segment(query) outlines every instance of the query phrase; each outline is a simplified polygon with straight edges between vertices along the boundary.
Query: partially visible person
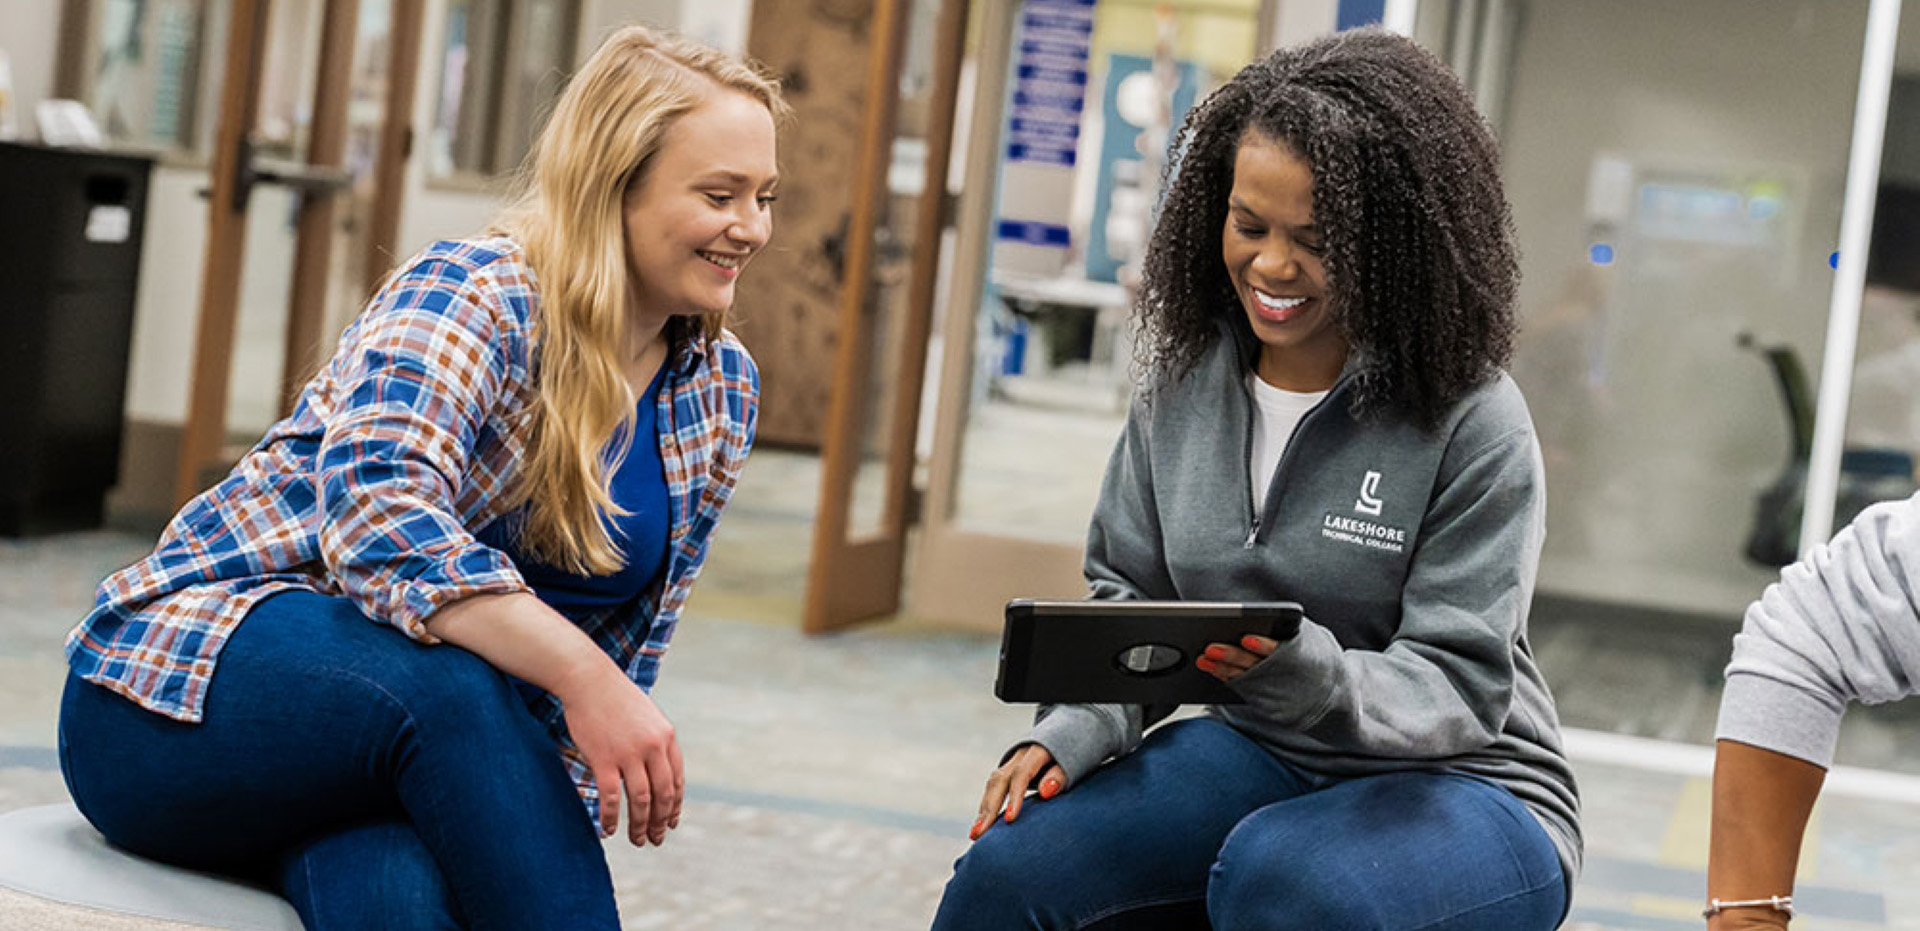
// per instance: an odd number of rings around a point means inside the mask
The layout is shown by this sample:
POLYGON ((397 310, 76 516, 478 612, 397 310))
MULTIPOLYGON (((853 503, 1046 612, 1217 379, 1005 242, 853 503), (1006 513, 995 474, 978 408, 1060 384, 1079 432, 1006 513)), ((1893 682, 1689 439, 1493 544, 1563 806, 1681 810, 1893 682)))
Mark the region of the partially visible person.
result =
POLYGON ((1844 712, 1850 703, 1879 704, 1920 693, 1920 495, 1868 507, 1830 540, 1787 567, 1747 612, 1728 667, 1717 728, 1708 878, 1708 927, 1713 931, 1787 928, 1798 857, 1807 822, 1832 760, 1844 712))
POLYGON ((62 768, 78 808, 113 844, 164 862, 269 882, 287 896, 309 929, 614 929, 620 924, 602 842, 625 814, 629 842, 659 844, 679 822, 686 775, 672 724, 647 694, 754 437, 759 383, 753 360, 725 326, 738 275, 771 234, 776 124, 785 109, 776 83, 741 61, 688 41, 636 27, 613 33, 570 82, 531 152, 525 196, 483 237, 435 243, 394 272, 281 422, 216 486, 184 506, 148 558, 111 576, 66 644, 70 667, 59 726, 62 768))
POLYGON ((1503 369, 1512 351, 1518 274, 1496 143, 1463 86, 1438 60, 1406 38, 1366 29, 1287 49, 1249 66, 1190 113, 1178 139, 1136 306, 1146 381, 1110 460, 1085 549, 1092 598, 1301 602, 1308 618, 1293 637, 1211 645, 1197 663, 1246 699, 1147 731, 1173 709, 1122 705, 1051 705, 987 780, 971 849, 958 862, 933 926, 938 931, 1069 929, 1547 931, 1562 920, 1580 855, 1577 791, 1561 746, 1555 706, 1530 650, 1526 623, 1544 530, 1544 486, 1537 438, 1523 397, 1503 369))

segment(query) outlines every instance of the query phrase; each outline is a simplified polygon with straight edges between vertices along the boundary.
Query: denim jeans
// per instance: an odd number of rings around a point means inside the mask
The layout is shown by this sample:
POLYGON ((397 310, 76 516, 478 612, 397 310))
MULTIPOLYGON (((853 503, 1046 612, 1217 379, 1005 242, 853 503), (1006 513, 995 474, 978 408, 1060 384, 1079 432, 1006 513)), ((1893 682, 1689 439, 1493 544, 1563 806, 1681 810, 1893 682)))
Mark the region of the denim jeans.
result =
POLYGON ((423 646, 367 619, 344 598, 290 591, 257 604, 224 647, 206 701, 204 723, 184 723, 150 712, 103 688, 69 675, 60 715, 60 753, 67 784, 81 812, 113 844, 152 859, 269 883, 289 898, 309 929, 617 929, 619 924, 605 852, 549 736, 528 711, 508 678, 474 654, 450 645, 423 646))
POLYGON ((957 863, 933 926, 936 931, 1032 929, 1215 929, 1221 931, 1412 929, 1427 931, 1547 931, 1564 916, 1567 889, 1555 848, 1545 831, 1512 794, 1497 785, 1465 776, 1420 771, 1337 780, 1293 769, 1229 726, 1209 718, 1177 721, 1151 733, 1137 752, 1103 767, 1051 801, 1029 798, 1015 822, 996 821, 957 863))

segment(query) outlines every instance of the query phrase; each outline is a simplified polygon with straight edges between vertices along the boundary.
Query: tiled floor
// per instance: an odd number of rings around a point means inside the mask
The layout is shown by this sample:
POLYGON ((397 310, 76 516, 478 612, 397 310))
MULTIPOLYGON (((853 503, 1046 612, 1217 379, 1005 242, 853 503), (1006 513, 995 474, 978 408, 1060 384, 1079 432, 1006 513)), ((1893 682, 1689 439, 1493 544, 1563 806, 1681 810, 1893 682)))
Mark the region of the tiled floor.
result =
MULTIPOLYGON (((660 850, 608 845, 628 928, 701 929, 924 929, 954 857, 962 851, 980 783, 1006 741, 1021 730, 1027 713, 990 697, 997 644, 991 638, 904 620, 820 638, 802 637, 796 629, 817 464, 811 457, 761 450, 749 470, 655 694, 681 734, 691 788, 684 824, 660 850)), ((1708 749, 1718 669, 1730 631, 1622 630, 1573 617, 1542 617, 1536 621, 1536 647, 1560 698, 1584 798, 1588 861, 1568 927, 1585 930, 1697 929, 1704 868, 1708 749)), ((0 810, 60 799, 63 793, 52 750, 54 709, 61 677, 60 643, 101 575, 141 554, 149 541, 138 535, 103 531, 0 543, 0 810)), ((1920 776, 1837 771, 1816 818, 1803 870, 1800 929, 1920 929, 1920 776)), ((1842 760, 1920 773, 1908 723, 1920 710, 1896 708, 1850 718, 1842 760)))

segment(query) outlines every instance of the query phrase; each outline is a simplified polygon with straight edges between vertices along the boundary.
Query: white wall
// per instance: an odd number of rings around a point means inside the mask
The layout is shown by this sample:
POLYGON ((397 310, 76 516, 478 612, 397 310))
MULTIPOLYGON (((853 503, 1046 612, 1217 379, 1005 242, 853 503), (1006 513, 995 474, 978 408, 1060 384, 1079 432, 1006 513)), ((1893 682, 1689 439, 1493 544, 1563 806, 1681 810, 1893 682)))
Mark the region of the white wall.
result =
POLYGON ((683 0, 583 0, 578 35, 579 60, 584 61, 607 34, 620 27, 635 23, 667 28, 679 28, 683 0))
POLYGON ((207 202, 196 193, 208 185, 208 174, 203 168, 157 166, 150 180, 145 231, 128 377, 127 410, 128 419, 167 424, 183 424, 188 404, 188 377, 193 356, 208 220, 207 202))
POLYGON ((55 0, 0 0, 0 50, 5 52, 11 63, 14 96, 13 117, 17 128, 23 137, 38 137, 31 130, 35 103, 52 95, 57 51, 60 3, 55 0))
POLYGON ((1282 48, 1312 40, 1333 32, 1338 20, 1338 0, 1271 0, 1274 4, 1272 48, 1282 48))
POLYGON ((751 18, 752 0, 679 0, 677 28, 690 37, 716 47, 739 54, 746 52, 748 28, 751 18))

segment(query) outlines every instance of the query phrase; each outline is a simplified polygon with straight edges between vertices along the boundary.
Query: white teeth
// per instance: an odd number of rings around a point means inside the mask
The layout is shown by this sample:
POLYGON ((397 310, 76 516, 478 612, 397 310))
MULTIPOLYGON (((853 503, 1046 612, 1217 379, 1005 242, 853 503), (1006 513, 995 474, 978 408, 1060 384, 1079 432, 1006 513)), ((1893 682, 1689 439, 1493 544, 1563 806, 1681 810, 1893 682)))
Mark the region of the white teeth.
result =
POLYGON ((1259 303, 1265 307, 1277 310, 1291 309, 1305 302, 1305 297, 1281 298, 1269 295, 1256 289, 1253 292, 1259 303))
POLYGON ((713 263, 729 269, 738 269, 744 262, 744 257, 725 255, 708 252, 702 252, 703 257, 713 263))

